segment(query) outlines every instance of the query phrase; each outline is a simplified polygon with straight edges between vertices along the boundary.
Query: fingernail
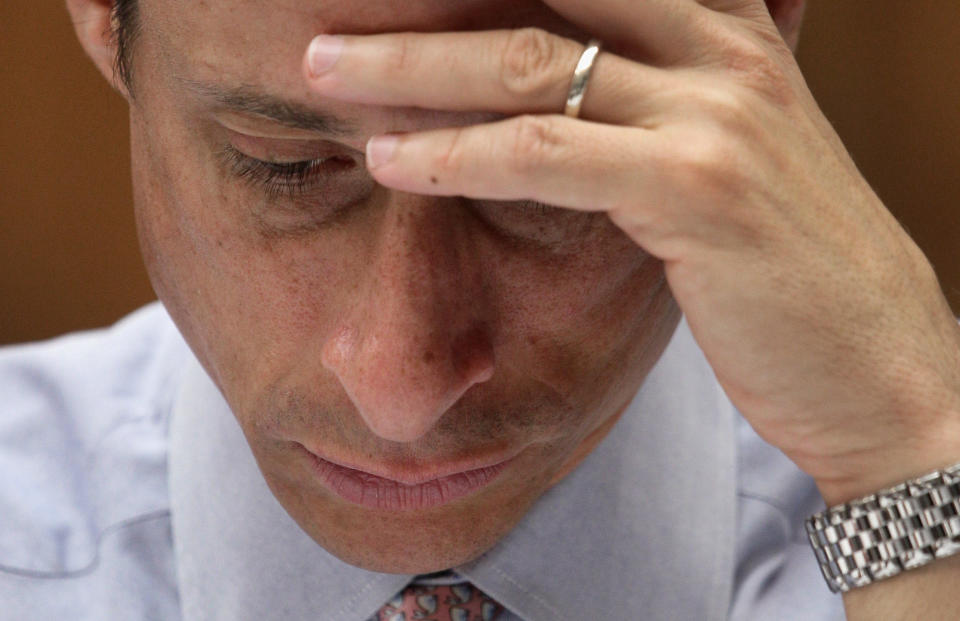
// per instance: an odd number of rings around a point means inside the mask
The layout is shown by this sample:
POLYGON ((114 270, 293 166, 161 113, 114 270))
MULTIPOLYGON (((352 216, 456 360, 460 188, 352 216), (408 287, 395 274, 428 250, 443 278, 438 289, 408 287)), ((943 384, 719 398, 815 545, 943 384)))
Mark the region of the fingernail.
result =
POLYGON ((368 142, 367 147, 367 163, 369 169, 373 169, 383 166, 394 158, 400 139, 398 135, 388 135, 372 137, 368 142))
POLYGON ((342 54, 344 46, 344 39, 338 36, 324 35, 319 35, 313 39, 308 48, 308 61, 310 70, 313 76, 318 76, 328 72, 336 63, 342 54))

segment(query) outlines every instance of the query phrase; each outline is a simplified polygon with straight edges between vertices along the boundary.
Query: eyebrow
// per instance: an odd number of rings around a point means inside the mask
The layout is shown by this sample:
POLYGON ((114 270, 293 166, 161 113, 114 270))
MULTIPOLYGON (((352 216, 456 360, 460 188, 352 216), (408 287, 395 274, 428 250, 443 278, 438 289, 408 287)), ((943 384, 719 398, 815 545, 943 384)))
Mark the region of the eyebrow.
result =
POLYGON ((357 134, 359 129, 355 123, 332 114, 319 112, 305 105, 273 96, 248 85, 233 87, 226 87, 183 78, 178 78, 187 88, 203 98, 211 100, 220 106, 233 112, 263 117, 288 127, 338 136, 357 134))

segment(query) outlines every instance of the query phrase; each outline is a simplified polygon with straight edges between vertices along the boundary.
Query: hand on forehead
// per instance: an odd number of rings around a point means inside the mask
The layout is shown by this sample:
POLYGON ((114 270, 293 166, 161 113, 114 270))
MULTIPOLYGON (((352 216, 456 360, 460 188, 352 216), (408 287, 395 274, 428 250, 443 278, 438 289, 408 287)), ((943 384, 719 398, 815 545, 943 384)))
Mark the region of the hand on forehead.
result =
MULTIPOLYGON (((214 60, 226 62, 231 55, 239 63, 249 64, 252 60, 275 71, 291 61, 298 61, 305 45, 314 35, 322 33, 353 34, 412 31, 428 32, 482 30, 535 26, 583 41, 591 35, 601 35, 609 49, 623 47, 638 53, 659 49, 659 57, 669 56, 664 49, 689 47, 696 23, 703 23, 704 8, 737 15, 764 14, 766 10, 764 0, 611 0, 601 2, 583 2, 579 0, 424 0, 372 0, 361 2, 350 0, 222 0, 215 2, 197 3, 186 0, 140 0, 144 24, 159 27, 169 46, 200 53, 195 62, 214 60)), ((799 4, 803 0, 766 0, 767 5, 799 4)))
MULTIPOLYGON (((141 10, 150 20, 156 17, 185 32, 202 24, 208 28, 216 24, 222 27, 238 26, 249 32, 271 32, 288 40, 298 32, 331 32, 355 34, 407 31, 435 31, 491 29, 533 23, 547 27, 552 24, 561 27, 566 23, 548 6, 539 0, 372 0, 361 2, 350 0, 224 0, 200 4, 183 0, 140 0, 141 10)), ((216 29, 207 29, 205 35, 217 37, 216 29)))
POLYGON ((576 28, 539 0, 370 0, 362 2, 351 0, 221 0, 199 3, 183 0, 139 0, 143 39, 156 37, 157 51, 174 74, 199 81, 266 86, 279 93, 308 98, 299 70, 303 53, 310 40, 319 33, 364 34, 383 32, 484 30, 532 25, 573 37, 586 38, 576 28))

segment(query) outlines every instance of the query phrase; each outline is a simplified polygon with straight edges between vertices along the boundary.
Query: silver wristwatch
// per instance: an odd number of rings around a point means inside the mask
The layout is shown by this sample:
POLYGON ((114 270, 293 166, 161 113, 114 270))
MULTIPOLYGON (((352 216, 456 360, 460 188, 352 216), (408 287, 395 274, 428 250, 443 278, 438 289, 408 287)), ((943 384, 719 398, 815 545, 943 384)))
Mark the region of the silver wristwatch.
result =
POLYGON ((869 496, 830 508, 807 519, 806 530, 824 576, 832 592, 842 592, 922 566, 934 560, 960 552, 960 464, 953 466, 878 492, 869 496))

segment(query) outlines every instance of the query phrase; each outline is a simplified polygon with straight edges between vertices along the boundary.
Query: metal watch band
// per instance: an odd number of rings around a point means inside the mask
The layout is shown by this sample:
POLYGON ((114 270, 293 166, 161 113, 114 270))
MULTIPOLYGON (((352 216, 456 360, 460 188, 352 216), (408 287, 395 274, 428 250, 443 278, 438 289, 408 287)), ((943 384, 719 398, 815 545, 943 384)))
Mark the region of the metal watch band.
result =
POLYGON ((830 508, 807 519, 805 525, 808 536, 829 587, 834 593, 845 592, 929 563, 936 559, 960 552, 960 463, 953 466, 883 490, 869 496, 830 508))

